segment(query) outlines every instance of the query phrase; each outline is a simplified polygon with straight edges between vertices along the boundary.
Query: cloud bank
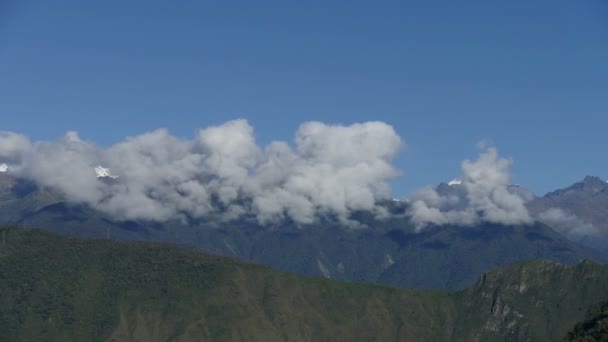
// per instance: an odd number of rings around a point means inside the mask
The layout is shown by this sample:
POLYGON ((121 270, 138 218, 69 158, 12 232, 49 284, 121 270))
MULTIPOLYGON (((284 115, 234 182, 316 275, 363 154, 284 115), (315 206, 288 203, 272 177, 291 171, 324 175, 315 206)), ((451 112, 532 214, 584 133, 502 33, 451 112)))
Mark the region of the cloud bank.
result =
MULTIPOLYGON (((293 144, 277 140, 264 147, 256 144, 254 130, 245 120, 234 120, 221 125, 202 129, 190 140, 180 139, 161 129, 128 138, 108 148, 102 148, 80 138, 77 132, 68 132, 56 141, 33 141, 20 134, 0 131, 0 173, 9 172, 60 192, 70 201, 87 204, 120 220, 183 220, 203 218, 211 215, 226 220, 235 219, 245 215, 254 217, 262 224, 290 219, 300 224, 313 223, 319 216, 330 215, 348 223, 352 211, 363 210, 375 212, 379 216, 386 214, 385 208, 379 205, 379 200, 390 198, 389 180, 400 174, 391 162, 404 143, 392 127, 382 122, 369 122, 347 126, 308 122, 298 127, 293 144)), ((419 231, 429 225, 475 225, 483 221, 509 225, 530 223, 534 220, 541 221, 568 236, 590 236, 598 233, 594 227, 558 209, 550 209, 541 213, 529 212, 525 205, 536 197, 526 189, 511 185, 511 160, 499 157, 496 148, 482 147, 478 160, 463 160, 461 178, 435 188, 427 187, 415 193, 408 202, 407 214, 419 231)))
POLYGON ((88 204, 119 219, 167 220, 172 219, 201 218, 214 213, 221 213, 225 220, 253 214, 261 224, 289 218, 298 223, 312 223, 319 215, 330 214, 346 222, 352 210, 382 211, 377 205, 378 199, 390 198, 389 180, 399 174, 391 161, 404 143, 391 126, 381 122, 370 122, 345 126, 310 122, 302 124, 296 132, 294 145, 277 141, 263 148, 255 142, 254 129, 244 120, 234 120, 221 125, 201 129, 193 140, 180 139, 161 129, 129 138, 108 148, 101 148, 90 142, 82 140, 76 132, 69 132, 56 141, 33 141, 22 135, 11 132, 0 132, 0 164, 6 163, 15 174, 59 191, 72 201, 88 204), (100 170, 117 178, 97 178, 100 170))
POLYGON ((452 185, 443 184, 436 189, 430 187, 423 189, 412 196, 409 214, 419 230, 430 224, 440 225, 447 224, 469 226, 474 225, 482 221, 510 225, 531 223, 533 220, 525 206, 525 199, 519 192, 508 190, 511 183, 511 175, 509 171, 512 161, 498 156, 496 148, 482 148, 479 158, 475 161, 465 160, 462 164, 462 176, 459 182, 451 182, 452 185))

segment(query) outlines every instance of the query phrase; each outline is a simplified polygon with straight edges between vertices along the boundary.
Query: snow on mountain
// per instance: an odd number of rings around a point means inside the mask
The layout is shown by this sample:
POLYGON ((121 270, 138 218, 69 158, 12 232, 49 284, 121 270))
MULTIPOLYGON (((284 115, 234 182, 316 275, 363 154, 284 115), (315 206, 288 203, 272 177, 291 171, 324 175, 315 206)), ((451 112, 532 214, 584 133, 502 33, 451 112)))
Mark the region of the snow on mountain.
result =
POLYGON ((452 186, 455 185, 461 185, 462 183, 463 182, 459 179, 454 179, 449 182, 448 181, 448 185, 452 186))
POLYGON ((0 165, 0 173, 4 173, 8 171, 8 169, 9 169, 7 164, 3 163, 1 164, 0 165))
POLYGON ((97 176, 97 178, 110 178, 114 179, 118 177, 116 176, 111 175, 110 170, 101 166, 98 166, 94 169, 97 176))

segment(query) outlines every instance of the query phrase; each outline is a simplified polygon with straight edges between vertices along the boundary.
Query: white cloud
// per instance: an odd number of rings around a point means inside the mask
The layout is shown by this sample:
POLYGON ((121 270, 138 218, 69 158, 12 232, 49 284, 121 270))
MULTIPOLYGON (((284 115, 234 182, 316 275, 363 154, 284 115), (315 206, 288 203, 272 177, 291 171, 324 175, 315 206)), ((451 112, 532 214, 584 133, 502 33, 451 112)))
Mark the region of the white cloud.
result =
POLYGON ((293 151, 284 143, 273 143, 267 148, 264 161, 259 165, 253 178, 254 194, 260 193, 264 196, 254 198, 254 205, 265 214, 281 217, 285 212, 303 222, 311 222, 316 212, 325 212, 336 214, 344 220, 352 210, 368 210, 377 209, 376 202, 377 198, 390 198, 390 190, 386 181, 399 175, 390 162, 401 146, 401 139, 390 126, 380 122, 371 122, 346 126, 331 126, 316 122, 302 124, 296 135, 297 150, 293 151), (267 211, 262 208, 276 208, 267 211))
POLYGON ((391 162, 403 142, 391 126, 381 122, 371 122, 346 126, 311 122, 302 124, 296 134, 294 148, 285 142, 273 142, 264 149, 256 144, 253 128, 244 120, 234 120, 222 125, 201 129, 194 140, 182 140, 161 129, 129 138, 106 149, 80 139, 76 132, 69 132, 57 141, 32 143, 24 136, 9 132, 0 132, 0 163, 9 163, 17 174, 61 191, 69 200, 86 203, 118 218, 161 220, 186 217, 203 217, 221 209, 227 219, 252 213, 261 223, 289 217, 299 223, 312 223, 319 214, 333 214, 346 221, 353 210, 371 210, 381 212, 376 203, 379 198, 391 198, 387 180, 399 174, 391 162), (100 181, 95 170, 100 165, 119 178, 110 181, 100 181))
POLYGON ((440 224, 473 225, 480 221, 484 221, 503 224, 520 224, 533 222, 524 204, 524 199, 517 194, 509 191, 507 187, 511 184, 511 176, 509 171, 512 161, 508 159, 500 158, 495 148, 487 148, 482 146, 482 150, 477 161, 464 160, 462 164, 463 175, 460 179, 460 184, 453 183, 454 190, 449 193, 439 193, 436 189, 426 188, 413 195, 409 215, 420 230, 428 224, 440 224))
MULTIPOLYGON (((0 132, 0 172, 8 171, 59 191, 71 201, 86 203, 119 219, 169 220, 220 214, 225 221, 244 215, 254 215, 261 224, 289 218, 303 224, 314 222, 321 215, 334 215, 346 223, 354 210, 369 210, 381 217, 388 214, 385 209, 377 205, 379 199, 391 199, 388 180, 400 175, 391 161, 404 143, 391 126, 381 122, 370 122, 345 126, 310 122, 302 124, 296 132, 293 146, 286 142, 276 141, 263 148, 256 143, 253 128, 244 120, 234 120, 221 125, 201 129, 192 141, 180 139, 161 129, 128 138, 108 148, 101 148, 90 142, 82 140, 76 132, 68 132, 58 140, 32 142, 25 136, 11 132, 0 132)), ((430 224, 474 225, 482 221, 504 224, 520 224, 533 222, 524 204, 535 196, 523 188, 511 186, 511 160, 499 157, 497 149, 483 145, 478 160, 462 162, 462 176, 442 189, 424 188, 413 195, 409 201, 408 214, 419 230, 430 224)), ((551 209, 533 217, 569 236, 591 236, 598 233, 593 226, 557 209, 551 209)))
POLYGON ((11 164, 18 163, 23 153, 31 148, 31 142, 26 136, 12 132, 0 131, 0 142, 3 142, 0 146, 0 160, 4 163, 11 164))

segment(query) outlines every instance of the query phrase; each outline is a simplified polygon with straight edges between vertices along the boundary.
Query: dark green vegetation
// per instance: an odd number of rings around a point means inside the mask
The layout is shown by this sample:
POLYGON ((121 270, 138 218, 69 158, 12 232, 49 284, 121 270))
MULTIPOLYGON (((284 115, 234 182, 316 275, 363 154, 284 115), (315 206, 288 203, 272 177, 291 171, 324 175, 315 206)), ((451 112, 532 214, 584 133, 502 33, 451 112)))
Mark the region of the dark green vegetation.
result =
POLYGON ((576 325, 572 331, 568 332, 567 336, 565 340, 570 341, 588 342, 599 341, 603 342, 608 341, 608 303, 604 303, 596 313, 584 321, 576 325))
POLYGON ((370 339, 393 340, 398 337, 411 338, 424 334, 430 338, 440 339, 447 335, 454 319, 454 308, 449 295, 445 293, 418 292, 361 284, 343 284, 321 279, 303 278, 274 271, 266 267, 236 262, 227 258, 212 256, 189 250, 149 243, 127 243, 73 239, 42 232, 11 229, 7 232, 6 243, 0 250, 0 330, 5 340, 24 341, 60 341, 128 340, 155 341, 173 340, 262 341, 303 340, 307 341, 370 339))
POLYGON ((492 268, 532 259, 549 259, 564 263, 573 263, 586 258, 605 262, 605 257, 590 249, 581 247, 544 225, 508 226, 486 224, 475 227, 430 227, 417 234, 408 219, 398 215, 404 213, 407 204, 399 202, 389 202, 384 205, 396 215, 392 219, 376 220, 367 213, 358 213, 356 218, 365 228, 345 227, 330 218, 324 218, 317 224, 301 227, 285 221, 279 225, 261 226, 251 219, 220 223, 216 220, 157 223, 153 222, 117 221, 89 207, 65 202, 59 195, 48 189, 41 189, 26 181, 0 175, 0 223, 40 228, 83 237, 109 238, 120 240, 142 240, 168 242, 262 263, 281 270, 303 275, 322 276, 337 280, 374 282, 409 288, 434 289, 460 289, 472 285, 482 272, 492 268))
POLYGON ((558 341, 597 303, 608 300, 608 267, 586 261, 573 266, 564 266, 546 260, 523 263, 485 273, 474 286, 459 292, 421 291, 358 283, 342 283, 319 278, 306 278, 191 250, 153 243, 76 239, 41 231, 16 228, 2 228, 4 238, 0 243, 0 331, 3 341, 197 341, 450 341, 558 341))

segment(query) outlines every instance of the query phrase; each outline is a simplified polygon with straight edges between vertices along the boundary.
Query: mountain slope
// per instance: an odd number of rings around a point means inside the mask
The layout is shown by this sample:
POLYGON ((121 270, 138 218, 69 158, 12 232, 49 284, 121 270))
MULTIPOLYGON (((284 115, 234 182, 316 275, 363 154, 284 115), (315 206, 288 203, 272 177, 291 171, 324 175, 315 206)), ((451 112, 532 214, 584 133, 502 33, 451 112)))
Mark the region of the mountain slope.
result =
POLYGON ((562 210, 566 213, 578 217, 583 223, 592 224, 594 228, 599 231, 599 235, 585 241, 587 244, 605 249, 608 248, 608 183, 597 177, 588 176, 583 180, 563 189, 559 189, 555 191, 548 193, 542 197, 537 197, 526 205, 532 213, 538 214, 552 208, 557 208, 562 210))
POLYGON ((301 277, 192 250, 151 243, 74 239, 40 231, 3 228, 3 239, 0 245, 0 325, 3 341, 136 341, 196 340, 227 341, 367 341, 371 340, 428 341, 530 341, 559 339, 597 303, 608 300, 608 267, 586 261, 573 267, 544 261, 518 264, 484 274, 475 286, 461 292, 416 291, 369 284, 343 283, 317 278, 301 277))
POLYGON ((444 340, 454 323, 454 303, 449 294, 436 292, 417 292, 363 284, 343 284, 320 279, 304 278, 274 271, 269 268, 163 245, 70 239, 38 231, 9 230, 0 253, 0 326, 4 340, 62 341, 127 340, 163 341, 171 339, 180 340, 251 341, 278 341, 391 340, 416 340, 418 335, 430 340, 444 340))
POLYGON ((465 290, 462 295, 464 300, 460 305, 454 340, 478 340, 495 341, 499 340, 514 341, 557 341, 562 339, 567 331, 608 295, 608 287, 606 283, 606 266, 587 261, 571 266, 565 266, 547 261, 534 261, 515 265, 485 273, 474 286, 465 290))
POLYGON ((161 225, 141 222, 114 222, 85 207, 56 204, 40 211, 20 222, 26 226, 48 228, 55 231, 89 237, 107 237, 128 240, 146 240, 170 242, 194 247, 220 254, 258 262, 285 271, 303 275, 322 276, 338 280, 376 282, 410 288, 445 289, 459 289, 471 285, 481 273, 491 268, 531 259, 549 259, 564 263, 573 263, 586 258, 602 261, 607 259, 593 250, 583 248, 541 224, 525 226, 505 226, 488 224, 475 227, 444 226, 430 228, 417 234, 405 219, 366 222, 369 228, 350 229, 333 222, 326 222, 304 227, 285 225, 270 227, 260 227, 257 223, 244 220, 216 225, 210 222, 200 222, 190 225, 174 222, 161 225))
POLYGON ((543 224, 538 223, 533 225, 517 226, 507 226, 488 224, 477 227, 459 227, 449 226, 437 227, 422 240, 415 244, 404 246, 394 264, 379 277, 381 283, 393 285, 407 284, 416 288, 459 289, 469 286, 484 272, 492 268, 508 265, 520 261, 540 259, 548 259, 567 264, 575 263, 585 258, 592 258, 596 260, 605 260, 603 256, 573 243, 543 224))
POLYGON ((214 219, 164 222, 118 221, 87 206, 67 203, 51 191, 37 188, 31 184, 20 185, 7 186, 0 198, 0 223, 42 228, 83 237, 111 238, 121 240, 143 240, 168 242, 262 263, 281 270, 303 275, 322 276, 338 280, 374 282, 410 288, 441 289, 460 289, 472 284, 481 273, 491 268, 531 259, 549 259, 564 263, 573 263, 586 258, 603 261, 607 258, 592 250, 583 248, 541 224, 522 226, 507 226, 484 224, 474 227, 443 226, 429 228, 417 233, 411 222, 402 215, 408 205, 403 202, 390 202, 383 204, 397 216, 384 220, 378 220, 368 213, 362 212, 355 217, 363 227, 347 227, 332 218, 325 218, 312 225, 300 226, 288 222, 272 225, 261 226, 255 220, 246 218, 225 223, 214 219))

